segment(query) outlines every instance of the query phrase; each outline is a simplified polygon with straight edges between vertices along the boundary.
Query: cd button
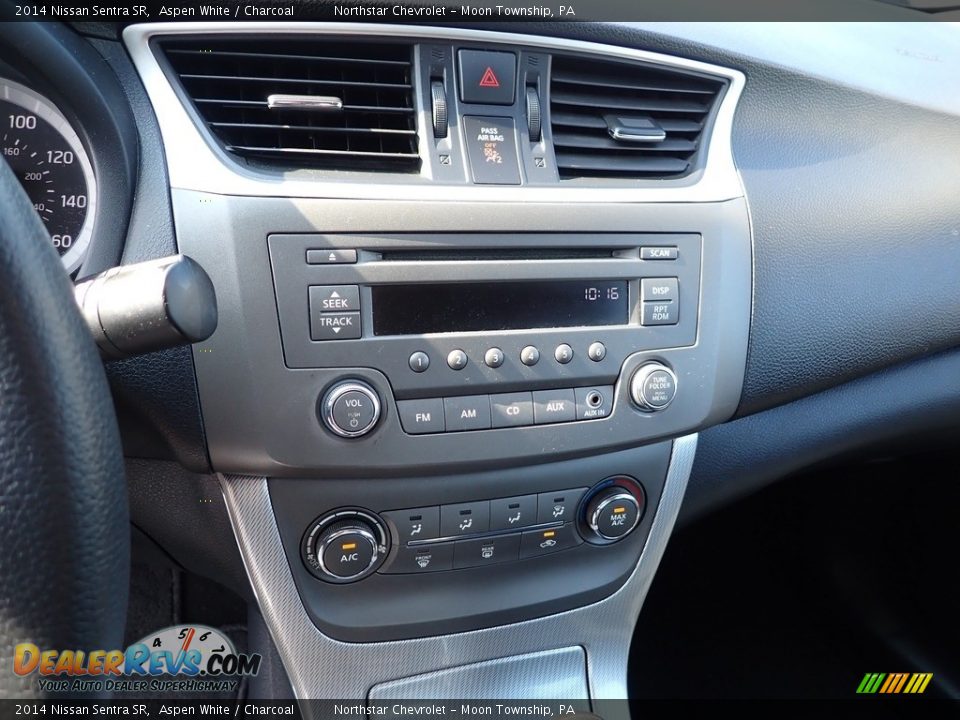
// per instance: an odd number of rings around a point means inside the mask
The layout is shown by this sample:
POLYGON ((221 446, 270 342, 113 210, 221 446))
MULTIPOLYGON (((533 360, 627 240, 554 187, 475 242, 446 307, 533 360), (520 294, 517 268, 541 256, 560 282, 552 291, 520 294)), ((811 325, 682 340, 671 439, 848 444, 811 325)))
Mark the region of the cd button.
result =
POLYGON ((455 349, 450 352, 447 357, 447 363, 450 368, 454 370, 461 370, 468 364, 468 358, 465 352, 459 349, 455 349))
POLYGON ((530 392, 498 394, 490 396, 490 402, 492 425, 495 428, 524 426, 532 425, 534 421, 532 396, 530 392))
POLYGON ((555 358, 558 363, 563 364, 568 364, 573 358, 574 352, 569 344, 564 343, 557 346, 555 350, 555 358))

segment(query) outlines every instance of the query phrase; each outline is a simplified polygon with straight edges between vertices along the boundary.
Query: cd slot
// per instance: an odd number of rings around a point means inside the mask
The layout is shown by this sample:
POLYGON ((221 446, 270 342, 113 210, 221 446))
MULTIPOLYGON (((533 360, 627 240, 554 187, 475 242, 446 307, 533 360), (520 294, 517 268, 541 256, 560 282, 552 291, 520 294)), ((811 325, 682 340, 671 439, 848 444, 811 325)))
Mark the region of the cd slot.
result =
POLYGON ((609 248, 501 248, 479 249, 393 249, 381 251, 380 256, 381 261, 400 262, 444 262, 508 261, 529 260, 533 261, 554 260, 617 259, 637 257, 637 249, 609 248))

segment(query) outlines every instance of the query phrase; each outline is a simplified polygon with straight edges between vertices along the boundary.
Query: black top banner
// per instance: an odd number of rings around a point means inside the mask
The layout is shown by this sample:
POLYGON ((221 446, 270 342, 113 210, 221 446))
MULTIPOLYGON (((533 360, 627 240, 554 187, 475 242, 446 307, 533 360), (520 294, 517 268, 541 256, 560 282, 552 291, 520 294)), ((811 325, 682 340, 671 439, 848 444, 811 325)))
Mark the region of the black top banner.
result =
POLYGON ((120 22, 124 23, 182 21, 247 21, 251 22, 280 21, 404 22, 429 24, 490 22, 571 21, 645 22, 654 21, 919 21, 949 20, 950 13, 943 12, 943 2, 935 0, 560 0, 464 0, 460 2, 417 0, 363 2, 359 0, 261 0, 238 2, 230 0, 107 0, 98 3, 86 0, 0 0, 3 20, 22 21, 120 22))

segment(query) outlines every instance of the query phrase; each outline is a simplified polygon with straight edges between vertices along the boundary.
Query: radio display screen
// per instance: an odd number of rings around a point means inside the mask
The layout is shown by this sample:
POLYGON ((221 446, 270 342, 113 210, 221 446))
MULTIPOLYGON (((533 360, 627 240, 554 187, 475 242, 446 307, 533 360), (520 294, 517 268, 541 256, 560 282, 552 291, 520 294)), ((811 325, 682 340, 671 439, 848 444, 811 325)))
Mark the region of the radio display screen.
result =
POLYGON ((374 334, 378 336, 596 326, 628 324, 630 311, 627 280, 590 281, 570 281, 547 281, 384 285, 372 286, 374 334))

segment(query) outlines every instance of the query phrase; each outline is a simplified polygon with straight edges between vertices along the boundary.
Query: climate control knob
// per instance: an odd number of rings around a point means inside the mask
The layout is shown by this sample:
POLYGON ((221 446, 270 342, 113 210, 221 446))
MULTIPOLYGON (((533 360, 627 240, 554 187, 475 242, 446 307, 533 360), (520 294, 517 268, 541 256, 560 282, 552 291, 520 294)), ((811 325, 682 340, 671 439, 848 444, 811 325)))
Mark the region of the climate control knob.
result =
POLYGON ((653 412, 665 409, 673 400, 677 391, 677 378, 673 371, 661 363, 651 362, 643 365, 637 369, 632 378, 630 386, 631 397, 636 405, 644 412, 653 412))
POLYGON ((341 437, 348 438, 360 437, 370 432, 378 422, 381 412, 381 404, 375 389, 360 381, 350 380, 337 383, 324 394, 320 403, 320 417, 325 426, 332 432, 341 437))
POLYGON ((599 540, 611 542, 625 537, 636 527, 642 514, 642 504, 633 493, 624 487, 616 484, 602 489, 587 502, 585 514, 585 520, 590 530, 599 540))
POLYGON ((387 535, 381 523, 373 515, 360 511, 347 510, 334 513, 314 523, 305 536, 302 550, 305 563, 314 575, 329 582, 340 583, 356 581, 373 573, 382 562, 388 550, 387 535))

